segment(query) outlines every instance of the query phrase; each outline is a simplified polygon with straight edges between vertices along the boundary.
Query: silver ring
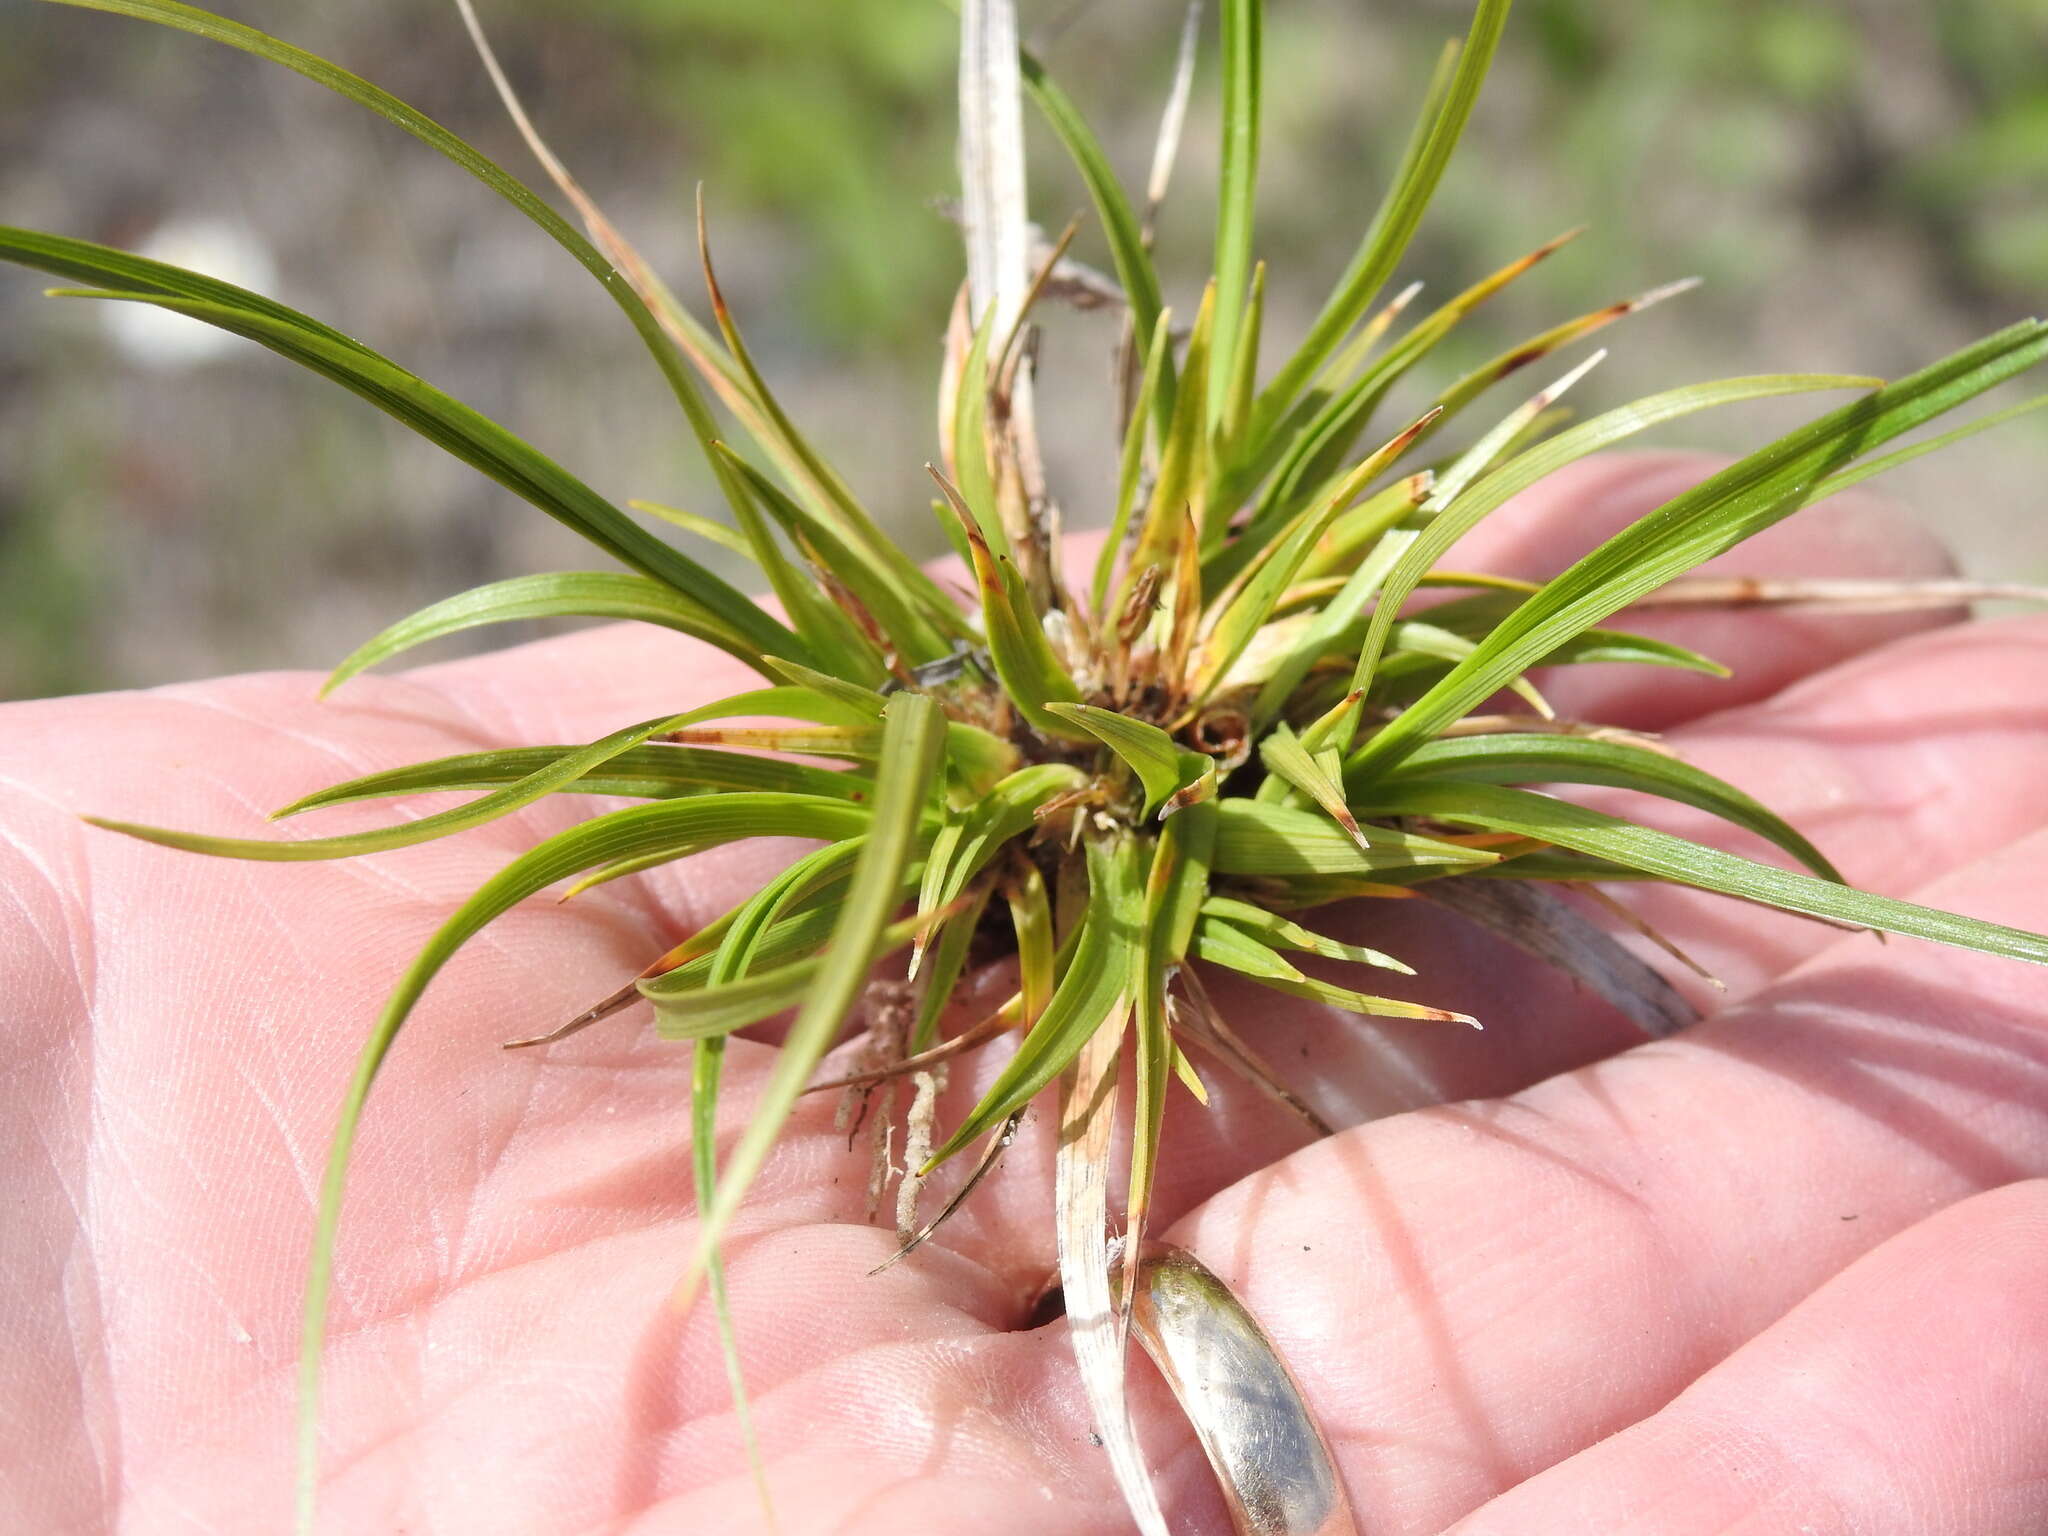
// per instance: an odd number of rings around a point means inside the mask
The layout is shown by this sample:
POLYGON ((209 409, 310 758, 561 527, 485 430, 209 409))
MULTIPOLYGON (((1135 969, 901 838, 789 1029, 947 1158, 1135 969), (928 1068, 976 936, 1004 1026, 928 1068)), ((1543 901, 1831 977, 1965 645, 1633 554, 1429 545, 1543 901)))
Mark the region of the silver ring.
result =
POLYGON ((1219 1480, 1239 1536, 1357 1536, 1357 1527, 1328 1445, 1295 1380, 1250 1312, 1218 1277, 1182 1248, 1157 1242, 1144 1245, 1130 1316, 1130 1329, 1175 1394, 1219 1480))

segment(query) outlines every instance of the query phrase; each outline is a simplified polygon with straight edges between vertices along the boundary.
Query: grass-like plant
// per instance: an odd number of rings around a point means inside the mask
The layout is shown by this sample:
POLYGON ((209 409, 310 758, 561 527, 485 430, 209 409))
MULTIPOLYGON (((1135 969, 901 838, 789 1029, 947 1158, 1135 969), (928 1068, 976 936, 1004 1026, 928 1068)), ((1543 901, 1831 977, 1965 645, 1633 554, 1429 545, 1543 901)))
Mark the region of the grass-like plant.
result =
MULTIPOLYGON (((1304 914, 1337 901, 1439 900, 1562 964, 1654 1034, 1689 1018, 1677 991, 1553 892, 1613 880, 1675 882, 1821 919, 2048 963, 2048 938, 1852 890, 1805 837, 1751 797, 1632 733, 1556 716, 1528 675, 1540 668, 1609 661, 1715 673, 1711 659, 1606 624, 1630 606, 1725 598, 1689 571, 1803 507, 2047 397, 1902 448, 1888 445, 2048 356, 2048 325, 2020 322, 1898 381, 1782 373, 1688 384, 1576 420, 1556 404, 1597 355, 1454 439, 1488 388, 1662 295, 1618 303, 1558 324, 1441 386, 1413 419, 1387 420, 1383 406, 1470 313, 1558 246, 1552 241, 1412 319, 1413 287, 1385 296, 1472 110, 1508 15, 1508 0, 1480 0, 1467 38, 1446 48, 1379 209, 1313 324, 1263 373, 1266 268, 1254 258, 1261 85, 1259 0, 1222 0, 1222 165, 1211 282, 1188 314, 1167 307, 1150 242, 1193 72, 1185 50, 1149 185, 1134 199, 1071 101, 1018 42, 1008 3, 963 4, 963 210, 969 272, 947 336, 933 506, 973 583, 966 603, 899 549, 777 402, 703 258, 712 327, 675 298, 547 153, 483 49, 516 120, 586 232, 447 129, 355 75, 260 32, 171 0, 58 0, 164 24, 277 62, 381 114, 509 200, 601 282, 657 362, 729 505, 731 523, 664 512, 689 533, 747 557, 777 605, 772 613, 512 433, 336 329, 233 285, 63 235, 0 229, 0 255, 66 278, 68 294, 157 305, 252 339, 346 387, 577 531, 625 568, 517 577, 450 598, 391 626, 340 664, 329 687, 424 641, 494 621, 568 615, 640 620, 687 633, 759 672, 761 687, 584 744, 536 743, 430 761, 332 786, 277 813, 432 791, 480 791, 463 806, 357 835, 275 842, 98 822, 176 850, 269 861, 357 857, 457 833, 559 792, 638 798, 538 844, 472 894, 415 960, 372 1029, 339 1117, 313 1241, 302 1364, 301 1495, 310 1514, 318 1365, 350 1144, 381 1063, 420 996, 456 949, 512 905, 566 880, 572 893, 745 838, 798 837, 821 845, 579 1016, 520 1045, 558 1039, 646 998, 662 1034, 692 1052, 699 1239, 680 1267, 685 1298, 704 1282, 724 1316, 719 1242, 790 1111, 852 1021, 866 1018, 871 1048, 853 1093, 1001 1039, 1014 1048, 984 1096, 957 1124, 934 1124, 929 1091, 906 1110, 905 1250, 924 1240, 995 1165, 1024 1113, 1061 1094, 1057 1198, 1061 1281, 1076 1325, 1076 1351, 1125 1493, 1145 1528, 1162 1529, 1124 1414, 1112 1230, 1142 1235, 1171 1084, 1204 1093, 1187 1048, 1300 1104, 1260 1058, 1256 1029, 1221 1016, 1198 979, 1207 965, 1334 1007, 1440 1029, 1474 1020, 1323 979, 1294 956, 1407 972, 1399 958, 1324 936, 1304 914), (1685 491, 1541 585, 1440 565, 1457 541, 1516 494, 1581 458, 1711 406, 1832 389, 1846 402, 1685 491), (1122 307, 1121 452, 1113 485, 1047 486, 1035 427, 1032 309, 1077 287, 1122 307), (1114 284, 1078 269, 1025 219, 1020 101, 1030 99, 1074 161, 1113 259, 1114 284), (1527 786, 1613 785, 1685 803, 1771 841, 1805 873, 1729 855, 1527 786), (776 1069, 723 1167, 710 1136, 727 1038, 794 1009, 776 1069), (981 1021, 948 1011, 970 966, 999 951, 1016 955, 1017 992, 981 1021), (1090 570, 1067 569, 1059 501, 1107 512, 1108 535, 1090 570), (979 1160, 943 1210, 916 1220, 919 1181, 957 1156, 979 1160), (1105 1176, 1121 1134, 1131 1170, 1118 1219, 1105 1176), (1114 1126, 1118 1074, 1135 1085, 1133 1123, 1114 1126)), ((1870 600, 1806 584, 1775 596, 1870 600)))

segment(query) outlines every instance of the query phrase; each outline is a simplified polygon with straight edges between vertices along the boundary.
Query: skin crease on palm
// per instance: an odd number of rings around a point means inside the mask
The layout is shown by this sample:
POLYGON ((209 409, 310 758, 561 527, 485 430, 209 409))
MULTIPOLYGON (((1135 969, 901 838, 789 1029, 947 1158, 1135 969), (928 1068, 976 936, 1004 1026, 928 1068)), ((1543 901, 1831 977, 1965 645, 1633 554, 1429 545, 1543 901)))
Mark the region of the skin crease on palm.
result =
MULTIPOLYGON (((1844 933, 1717 898, 1647 889, 1620 893, 1727 982, 1697 1030, 1655 1045, 1570 984, 1419 901, 1332 910, 1324 924, 1413 962, 1408 993, 1479 1014, 1486 1032, 1357 1019, 1217 981, 1238 1028, 1343 1131, 1323 1142, 1209 1062, 1210 1111, 1174 1090, 1155 1220, 1229 1281, 1266 1324, 1329 1433, 1364 1529, 1382 1536, 1841 1532, 1989 1536, 2048 1529, 2048 974, 2014 962, 1844 933)), ((258 866, 171 853, 82 826, 79 811, 235 834, 312 787, 406 761, 498 744, 577 741, 747 684, 739 667, 662 631, 613 628, 351 685, 323 705, 302 673, 8 706, 0 738, 0 992, 11 1033, 0 1132, 10 1174, 0 1210, 0 1530, 272 1533, 289 1523, 296 1352, 312 1197, 345 1075, 388 986, 440 919, 515 852, 591 808, 565 797, 461 837, 358 861, 258 866)), ((565 1018, 756 883, 786 849, 737 849, 500 919, 431 988, 370 1099, 343 1222, 323 1409, 322 1530, 351 1533, 700 1533, 760 1526, 708 1307, 683 1317, 666 1301, 693 1238, 685 1049, 658 1041, 639 1011, 539 1053, 495 1048, 565 1018)), ((1040 1110, 993 1179, 919 1256, 871 1279, 893 1236, 864 1222, 867 1158, 833 1131, 831 1095, 808 1100, 746 1203, 728 1252, 740 1345, 782 1531, 1120 1534, 1128 1529, 1075 1379, 1063 1324, 1028 1328, 1028 1306, 1051 1267, 1051 1142, 1040 1110)), ((1640 620, 1735 665, 1733 682, 1589 668, 1551 681, 1563 711, 1645 726, 1787 814, 1862 884, 2020 926, 2048 927, 2048 622, 1743 614, 1640 620)), ((1699 460, 1641 453, 1576 466, 1503 511, 1451 563, 1540 576, 1703 473, 1699 460)), ((1816 506, 1718 564, 1759 573, 1924 576, 1946 568, 1927 536, 1871 495, 1816 506)), ((1142 1363, 1133 1406, 1176 1531, 1229 1529, 1186 1424, 1142 1363)), ((720 1140, 741 1127, 772 1048, 748 1039, 730 1050, 720 1140)), ((1746 853, 1758 847, 1687 812, 1632 804, 1631 813, 1746 853)), ((988 1053, 955 1069, 942 1109, 956 1117, 998 1065, 988 1053)), ((323 814, 322 832, 416 813, 374 803, 323 814)))

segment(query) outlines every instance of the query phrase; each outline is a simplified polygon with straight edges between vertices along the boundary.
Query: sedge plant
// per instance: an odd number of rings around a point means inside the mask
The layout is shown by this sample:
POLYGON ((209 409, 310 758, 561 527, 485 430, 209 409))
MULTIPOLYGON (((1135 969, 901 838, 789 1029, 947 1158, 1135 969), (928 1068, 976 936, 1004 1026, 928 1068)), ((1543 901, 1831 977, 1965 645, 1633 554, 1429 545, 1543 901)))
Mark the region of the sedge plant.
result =
POLYGON ((1198 1064, 1248 1076, 1314 1118, 1201 985, 1209 966, 1303 999, 1428 1030, 1474 1024, 1461 1014, 1376 994, 1369 977, 1403 961, 1320 933, 1314 911, 1335 902, 1438 901, 1566 968, 1654 1035, 1683 1026, 1691 1013, 1672 985, 1557 892, 1612 881, 1671 881, 1831 922, 2048 963, 2048 938, 1853 890, 1809 840, 1749 795, 1633 733, 1556 715, 1529 674, 1594 661, 1717 673, 1712 659, 1608 623, 1640 605, 1729 601, 1950 602, 1967 590, 1728 584, 1687 573, 1803 507, 2048 397, 1898 447, 1893 444, 2048 356, 2048 325, 2019 322, 1899 380, 1779 373, 1688 384, 1576 418, 1557 402, 1600 358, 1586 358, 1503 412, 1481 396, 1671 289, 1567 319, 1455 378, 1431 367, 1460 322, 1569 238, 1532 251, 1429 308, 1391 287, 1501 42, 1509 0, 1482 0, 1425 85, 1417 123, 1348 265, 1304 334, 1273 344, 1253 214, 1261 146, 1260 0, 1221 0, 1221 166, 1211 278, 1195 303, 1169 308, 1151 245, 1194 69, 1190 26, 1148 184, 1134 197, 1072 101, 1019 42, 1007 0, 962 4, 962 208, 968 267, 943 354, 931 500, 972 586, 967 602, 907 556, 781 407, 722 296, 699 211, 707 326, 606 221, 531 128, 462 0, 457 3, 520 129, 582 227, 453 133, 362 78, 264 33, 173 0, 56 0, 164 25, 283 65, 379 114, 508 200, 602 284, 653 357, 726 502, 731 521, 646 508, 752 563, 772 611, 511 432, 339 330, 237 286, 68 236, 0 228, 0 255, 65 279, 62 294, 163 307, 245 337, 342 385, 582 535, 614 565, 505 580, 441 601, 375 635, 335 670, 329 688, 420 643, 485 624, 553 615, 635 620, 679 631, 744 662, 761 686, 586 743, 519 743, 372 774, 307 795, 277 815, 434 791, 475 791, 461 806, 352 836, 257 840, 97 820, 96 825, 194 854, 273 861, 359 857, 458 833, 557 793, 636 799, 535 845, 469 896, 397 981, 342 1103, 312 1241, 301 1377, 301 1518, 315 1486, 318 1372, 349 1150, 379 1068, 418 1000, 456 950, 511 906, 564 883, 571 894, 746 838, 806 838, 817 847, 574 1018, 514 1044, 549 1042, 648 1001, 658 1031, 691 1055, 698 1237, 677 1263, 683 1300, 703 1287, 726 1321, 719 1243, 800 1094, 912 1081, 898 1211, 906 1251, 928 1238, 995 1164, 1034 1105, 1058 1116, 1058 1262, 1085 1387, 1135 1518, 1164 1530, 1124 1409, 1118 1246, 1143 1237, 1169 1092, 1204 1093, 1198 1064), (1704 480, 1541 584, 1443 566, 1458 540, 1516 494, 1572 462, 1699 411, 1768 397, 1832 392, 1847 400, 1704 480), (1079 488, 1047 484, 1034 415, 1033 307, 1078 295, 1117 314, 1120 447, 1113 481, 1079 488), (1079 170, 1113 270, 1095 274, 1039 235, 1024 209, 1022 113, 1028 100, 1079 170), (1690 805, 1773 843, 1797 869, 1740 858, 1529 786, 1614 786, 1690 805), (770 1081, 722 1166, 710 1135, 728 1038, 793 1010, 770 1081), (948 1059, 982 1045, 1008 1053, 986 1094, 955 1124, 935 1124, 931 1083, 948 1059), (996 953, 1016 956, 1015 994, 982 1019, 957 1017, 962 979, 996 953), (1098 559, 1070 569, 1061 505, 1085 507, 1108 526, 1098 559), (953 1158, 972 1167, 941 1210, 917 1210, 922 1179, 953 1158), (861 1071, 821 1085, 826 1054, 865 1024, 861 1071), (1413 415, 1389 415, 1388 397, 1419 379, 1429 398, 1413 415), (1116 1124, 1119 1076, 1132 1086, 1130 1124, 1116 1124), (1123 1155, 1129 1183, 1113 1200, 1107 1170, 1123 1155))

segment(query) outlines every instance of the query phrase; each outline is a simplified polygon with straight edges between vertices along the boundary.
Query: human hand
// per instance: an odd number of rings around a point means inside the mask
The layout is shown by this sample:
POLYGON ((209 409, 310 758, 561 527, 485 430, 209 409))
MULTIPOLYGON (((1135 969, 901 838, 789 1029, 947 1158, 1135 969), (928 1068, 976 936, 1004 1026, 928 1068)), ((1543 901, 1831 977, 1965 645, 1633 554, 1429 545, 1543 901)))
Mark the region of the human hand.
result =
MULTIPOLYGON (((1729 983, 1697 1030, 1655 1046, 1570 984, 1422 901, 1333 909, 1320 924, 1413 963, 1412 995, 1478 1014, 1487 1032, 1354 1019, 1219 979, 1213 988, 1243 1033, 1343 1132, 1324 1141, 1208 1062, 1209 1111, 1174 1090, 1154 1223, 1208 1260, 1265 1323, 1329 1433, 1363 1527, 1376 1533, 2029 1532, 2048 1524, 2048 1190, 2048 1062, 2048 978, 2018 963, 1833 930, 1681 890, 1618 893, 1729 983)), ((0 995, 14 1029, 0 1128, 11 1157, 0 1275, 11 1367, 0 1383, 0 1529, 273 1532, 288 1521, 301 1290, 317 1173, 354 1050, 403 963, 470 887, 589 807, 561 797, 461 837, 358 861, 257 866, 176 854, 83 827, 80 810, 225 833, 325 782, 420 758, 508 743, 580 741, 741 685, 738 668, 670 634, 612 628, 349 687, 326 705, 294 674, 8 707, 0 733, 0 995)), ((774 850, 740 848, 501 919, 447 969, 400 1040, 367 1112, 344 1214, 324 1389, 322 1528, 340 1532, 725 1532, 759 1523, 708 1307, 680 1317, 666 1301, 691 1242, 686 1053, 628 1015, 539 1054, 500 1055, 494 1044, 567 1018, 762 878, 774 850)), ((741 1350, 778 1515, 785 1532, 1120 1532, 1127 1529, 1058 1327, 1023 1326, 1053 1261, 1049 1127, 1035 1115, 993 1179, 914 1258, 869 1278, 896 1241, 864 1221, 868 1167, 809 1098, 748 1199, 727 1249, 741 1350)), ((1669 617, 1660 629, 1736 666, 1733 683, 1582 668, 1549 689, 1566 713, 1669 730, 1673 746, 1781 810, 1862 884, 2034 929, 2048 924, 2036 863, 2048 846, 2048 625, 1746 614, 1669 617)), ((1698 463, 1632 454, 1568 470, 1497 516, 1455 563, 1538 576, 1699 474, 1698 463)), ((1783 574, 1931 575, 1939 555, 1883 507, 1854 494, 1800 514, 1723 564, 1783 574)), ((1132 1404, 1177 1531, 1228 1528, 1184 1420, 1141 1363, 1132 1404)), ((720 1136, 738 1134, 772 1047, 733 1042, 720 1136)), ((986 1055, 956 1065, 941 1117, 957 1117, 996 1068, 986 1055)), ((1630 808, 1671 831, 1758 852, 1689 812, 1630 808)), ((383 823, 396 813, 376 804, 324 812, 323 833, 383 823)))

